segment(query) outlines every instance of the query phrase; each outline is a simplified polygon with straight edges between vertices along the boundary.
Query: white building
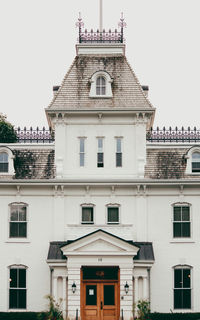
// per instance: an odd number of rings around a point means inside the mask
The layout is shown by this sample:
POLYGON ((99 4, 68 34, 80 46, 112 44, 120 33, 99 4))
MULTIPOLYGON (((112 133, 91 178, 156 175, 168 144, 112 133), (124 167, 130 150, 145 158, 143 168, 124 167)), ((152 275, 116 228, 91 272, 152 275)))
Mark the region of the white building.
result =
POLYGON ((147 98, 148 87, 141 86, 126 58, 123 40, 123 18, 121 32, 86 33, 81 31, 81 19, 79 42, 76 47, 77 54, 60 87, 54 87, 54 98, 45 112, 50 126, 55 132, 55 142, 50 140, 47 132, 29 132, 25 134, 19 131, 20 143, 0 145, 0 253, 0 311, 40 311, 45 309, 46 303, 44 296, 50 292, 57 300, 62 297, 63 314, 74 320, 77 313, 84 320, 118 320, 123 310, 124 320, 132 317, 133 303, 141 299, 150 299, 151 310, 159 312, 182 311, 197 312, 200 308, 200 272, 199 268, 200 228, 200 160, 199 131, 148 131, 153 125, 155 110, 147 98))

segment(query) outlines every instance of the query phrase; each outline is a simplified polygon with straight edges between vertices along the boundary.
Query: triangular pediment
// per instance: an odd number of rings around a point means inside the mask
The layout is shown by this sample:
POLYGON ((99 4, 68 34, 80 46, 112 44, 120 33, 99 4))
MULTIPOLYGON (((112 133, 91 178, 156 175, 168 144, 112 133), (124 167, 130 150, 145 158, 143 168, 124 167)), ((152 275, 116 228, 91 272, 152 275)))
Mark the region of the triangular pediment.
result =
POLYGON ((61 249, 64 255, 68 256, 73 255, 100 255, 98 254, 105 255, 119 255, 134 256, 138 253, 139 248, 131 243, 123 239, 117 237, 113 235, 102 230, 99 230, 94 232, 76 240, 71 243, 64 246, 61 249))

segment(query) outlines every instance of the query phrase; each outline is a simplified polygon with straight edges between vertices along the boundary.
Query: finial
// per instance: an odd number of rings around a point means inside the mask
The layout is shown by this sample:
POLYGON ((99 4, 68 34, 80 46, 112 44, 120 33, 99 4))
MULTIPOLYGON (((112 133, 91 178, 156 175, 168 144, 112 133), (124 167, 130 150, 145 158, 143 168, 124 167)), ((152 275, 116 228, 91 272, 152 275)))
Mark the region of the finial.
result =
POLYGON ((84 25, 83 20, 82 22, 81 12, 79 12, 79 17, 77 22, 76 23, 76 27, 79 27, 81 29, 84 25))
POLYGON ((77 22, 76 23, 76 27, 80 28, 79 29, 79 43, 83 42, 82 41, 81 36, 81 31, 83 30, 81 30, 84 25, 84 24, 81 17, 81 13, 79 11, 79 17, 77 22))
POLYGON ((118 24, 119 27, 124 28, 127 26, 127 25, 124 18, 124 14, 122 11, 120 21, 118 24))

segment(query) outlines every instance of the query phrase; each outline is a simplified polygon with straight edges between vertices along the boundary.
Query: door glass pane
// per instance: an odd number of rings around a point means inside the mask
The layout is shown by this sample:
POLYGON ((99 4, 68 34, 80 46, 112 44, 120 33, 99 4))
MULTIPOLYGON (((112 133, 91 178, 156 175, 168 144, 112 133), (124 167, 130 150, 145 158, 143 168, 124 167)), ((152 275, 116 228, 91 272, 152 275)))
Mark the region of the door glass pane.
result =
POLYGON ((97 286, 95 285, 86 285, 86 305, 91 305, 96 306, 97 304, 97 286))
POLYGON ((115 305, 115 286, 113 285, 104 285, 104 305, 115 305))

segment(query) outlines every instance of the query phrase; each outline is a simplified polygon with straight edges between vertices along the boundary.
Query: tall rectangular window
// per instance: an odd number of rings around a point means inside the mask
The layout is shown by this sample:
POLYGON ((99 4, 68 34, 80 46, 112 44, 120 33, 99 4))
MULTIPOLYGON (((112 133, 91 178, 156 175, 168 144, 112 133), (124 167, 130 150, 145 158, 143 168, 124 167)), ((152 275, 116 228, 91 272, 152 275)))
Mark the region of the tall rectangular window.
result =
POLYGON ((174 206, 173 209, 173 236, 174 238, 181 237, 190 237, 191 235, 191 230, 190 211, 190 207, 189 205, 187 206, 174 206))
POLYGON ((119 207, 114 207, 111 206, 107 207, 107 222, 110 224, 118 224, 119 222, 119 207))
POLYGON ((12 238, 26 238, 27 236, 27 205, 22 203, 12 203, 10 206, 10 212, 9 231, 9 237, 12 238))
POLYGON ((10 269, 9 288, 9 309, 26 309, 26 268, 22 267, 11 267, 10 269))
POLYGON ((187 268, 175 268, 174 271, 174 309, 190 309, 191 307, 191 269, 186 267, 187 268))
POLYGON ((85 138, 79 138, 79 145, 80 143, 79 147, 80 163, 80 167, 84 167, 85 165, 85 138))
POLYGON ((97 160, 97 167, 104 167, 104 160, 103 145, 103 138, 97 138, 98 145, 97 160))
POLYGON ((94 212, 93 208, 94 210, 93 206, 85 206, 83 207, 82 208, 82 224, 93 224, 94 222, 94 212))
POLYGON ((122 167, 122 138, 116 138, 116 167, 122 167))

